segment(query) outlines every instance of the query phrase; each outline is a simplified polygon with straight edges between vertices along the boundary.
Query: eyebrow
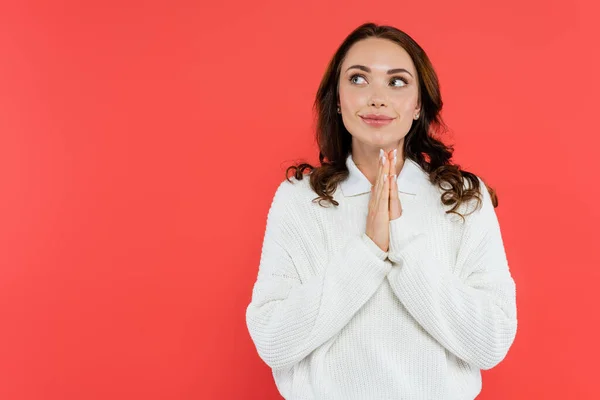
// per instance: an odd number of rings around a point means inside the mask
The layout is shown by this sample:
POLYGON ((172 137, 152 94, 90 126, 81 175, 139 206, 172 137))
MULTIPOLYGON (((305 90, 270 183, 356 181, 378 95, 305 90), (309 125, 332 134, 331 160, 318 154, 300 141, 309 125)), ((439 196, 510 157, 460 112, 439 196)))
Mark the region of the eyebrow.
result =
MULTIPOLYGON (((353 68, 359 69, 364 71, 368 73, 371 73, 371 69, 368 67, 361 65, 352 65, 345 71, 347 71, 353 68)), ((394 69, 387 70, 387 74, 392 74, 401 72, 405 72, 409 74, 412 78, 413 75, 407 70, 403 68, 398 68, 394 69)))

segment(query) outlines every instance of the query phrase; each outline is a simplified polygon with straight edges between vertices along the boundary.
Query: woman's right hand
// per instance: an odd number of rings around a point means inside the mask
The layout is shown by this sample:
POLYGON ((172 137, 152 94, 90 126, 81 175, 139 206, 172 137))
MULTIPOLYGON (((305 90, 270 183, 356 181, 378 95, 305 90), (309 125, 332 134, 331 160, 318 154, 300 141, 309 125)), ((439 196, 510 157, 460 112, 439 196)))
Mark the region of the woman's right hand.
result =
POLYGON ((395 173, 395 167, 390 166, 391 162, 388 158, 388 154, 380 149, 379 166, 376 181, 371 190, 371 194, 369 202, 366 229, 366 235, 384 251, 387 252, 389 248, 389 178, 390 173, 395 173))

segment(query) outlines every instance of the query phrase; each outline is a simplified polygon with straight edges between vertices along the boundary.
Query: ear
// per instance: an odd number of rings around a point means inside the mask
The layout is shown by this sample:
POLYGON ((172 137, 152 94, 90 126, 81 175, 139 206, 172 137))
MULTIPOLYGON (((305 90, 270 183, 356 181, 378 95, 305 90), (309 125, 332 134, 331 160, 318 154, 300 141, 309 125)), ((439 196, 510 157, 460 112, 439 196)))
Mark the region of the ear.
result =
POLYGON ((415 108, 415 113, 421 113, 421 106, 422 108, 421 99, 421 94, 419 93, 417 97, 417 102, 415 108))
POLYGON ((421 114, 421 106, 419 105, 418 104, 416 108, 415 106, 415 113, 413 114, 418 115, 420 116, 421 114))

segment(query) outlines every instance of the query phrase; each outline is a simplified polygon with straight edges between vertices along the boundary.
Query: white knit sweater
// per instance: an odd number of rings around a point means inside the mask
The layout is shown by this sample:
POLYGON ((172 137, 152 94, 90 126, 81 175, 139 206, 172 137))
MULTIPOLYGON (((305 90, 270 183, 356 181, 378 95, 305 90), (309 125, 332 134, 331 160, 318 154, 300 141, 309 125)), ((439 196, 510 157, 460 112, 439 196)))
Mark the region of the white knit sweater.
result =
MULTIPOLYGON (((503 360, 515 338, 517 325, 515 284, 509 270, 497 217, 484 184, 480 179, 483 206, 463 222, 459 216, 446 213, 440 199, 442 190, 431 184, 426 173, 413 161, 407 159, 398 177, 399 196, 403 207, 402 216, 390 222, 390 250, 384 253, 365 233, 370 184, 349 155, 347 163, 351 176, 339 185, 333 196, 340 204, 325 208, 312 201, 318 195, 310 188, 308 175, 302 180, 283 181, 276 190, 268 215, 258 274, 246 314, 247 327, 261 359, 271 367, 278 390, 288 400, 325 400, 474 399, 482 389, 480 369, 490 369, 503 360)), ((463 214, 477 206, 473 201, 459 209, 463 214)))

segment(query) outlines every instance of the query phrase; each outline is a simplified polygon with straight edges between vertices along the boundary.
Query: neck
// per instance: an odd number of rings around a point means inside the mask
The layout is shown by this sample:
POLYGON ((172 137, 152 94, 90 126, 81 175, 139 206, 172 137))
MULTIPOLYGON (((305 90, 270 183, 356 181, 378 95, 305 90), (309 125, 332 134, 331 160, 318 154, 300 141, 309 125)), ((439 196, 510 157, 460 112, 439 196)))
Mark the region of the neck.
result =
MULTIPOLYGON (((380 148, 384 150, 386 156, 395 149, 397 149, 397 162, 395 168, 396 176, 400 173, 404 163, 403 144, 403 139, 402 142, 397 145, 391 145, 379 147, 354 146, 354 142, 352 149, 352 159, 357 167, 370 182, 373 186, 376 180, 379 166, 379 160, 380 148)), ((391 162, 388 157, 387 162, 391 162)))

